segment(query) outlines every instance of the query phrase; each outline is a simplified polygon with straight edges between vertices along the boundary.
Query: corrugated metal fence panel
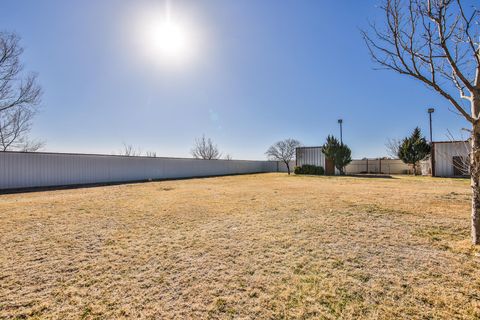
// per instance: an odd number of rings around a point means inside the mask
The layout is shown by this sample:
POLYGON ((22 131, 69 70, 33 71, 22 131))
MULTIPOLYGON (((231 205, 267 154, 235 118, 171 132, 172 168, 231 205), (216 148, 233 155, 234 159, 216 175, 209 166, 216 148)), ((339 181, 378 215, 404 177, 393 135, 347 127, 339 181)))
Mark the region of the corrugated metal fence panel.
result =
POLYGON ((297 166, 308 165, 314 165, 318 166, 325 167, 325 157, 322 151, 322 147, 300 147, 302 148, 297 148, 297 166))
POLYGON ((454 172, 453 159, 454 156, 462 157, 466 157, 468 159, 471 148, 470 144, 467 142, 460 141, 458 142, 434 143, 435 161, 435 175, 438 176, 449 177, 454 176, 454 172))
POLYGON ((263 172, 276 172, 278 167, 277 162, 273 161, 216 160, 204 160, 172 158, 125 157, 121 156, 71 154, 42 153, 0 152, 0 189, 24 188, 50 186, 118 182, 154 179, 181 178, 263 172))
MULTIPOLYGON (((278 172, 288 172, 286 164, 283 162, 278 162, 278 172)), ((289 162, 290 171, 293 172, 295 168, 296 164, 295 160, 289 162)))
POLYGON ((365 172, 372 173, 399 174, 408 174, 409 166, 398 159, 364 159, 360 160, 353 160, 350 164, 346 166, 346 174, 367 173, 365 172))
POLYGON ((381 163, 382 172, 388 174, 406 174, 408 173, 410 169, 409 165, 404 163, 403 161, 396 159, 389 159, 385 160, 382 160, 381 163))

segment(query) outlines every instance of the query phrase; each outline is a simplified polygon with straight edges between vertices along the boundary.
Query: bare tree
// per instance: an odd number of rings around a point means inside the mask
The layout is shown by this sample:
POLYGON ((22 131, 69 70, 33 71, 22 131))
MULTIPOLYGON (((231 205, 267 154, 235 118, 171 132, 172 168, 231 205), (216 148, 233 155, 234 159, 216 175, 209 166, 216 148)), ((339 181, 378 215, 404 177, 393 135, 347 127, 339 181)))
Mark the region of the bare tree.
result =
POLYGON ((145 155, 148 157, 157 157, 157 155, 155 151, 148 151, 144 153, 146 154, 145 155))
POLYGON ((31 140, 27 137, 23 139, 22 140, 21 147, 19 150, 19 151, 28 152, 35 152, 45 147, 45 143, 44 141, 36 140, 31 140))
POLYGON ((398 156, 399 150, 401 144, 401 140, 399 139, 391 138, 393 139, 388 139, 386 143, 385 142, 385 146, 387 150, 388 155, 392 158, 396 159, 400 156, 398 156))
POLYGON ((224 157, 225 160, 233 160, 233 156, 232 158, 231 154, 226 154, 224 157))
POLYGON ((206 138, 204 134, 201 138, 195 140, 195 144, 191 151, 192 156, 197 159, 206 159, 211 160, 218 159, 222 156, 216 144, 214 144, 210 138, 206 138))
POLYGON ((0 151, 15 150, 24 150, 35 151, 43 145, 43 142, 33 141, 29 140, 28 138, 36 108, 40 102, 41 98, 41 90, 36 81, 36 74, 23 74, 23 66, 20 61, 20 57, 23 51, 19 44, 19 37, 12 33, 0 32, 0 151))
POLYGON ((472 242, 480 245, 480 48, 480 36, 479 11, 471 6, 467 8, 461 0, 384 0, 381 9, 385 17, 385 23, 382 29, 371 23, 371 32, 362 32, 372 58, 381 69, 392 70, 420 81, 435 91, 447 100, 458 114, 463 116, 472 126, 470 163, 471 171, 472 203, 472 242), (458 97, 452 95, 456 90, 458 97))
POLYGON ((120 155, 127 156, 141 156, 142 152, 140 148, 137 148, 130 144, 128 144, 124 142, 123 144, 123 148, 120 152, 120 155))
POLYGON ((288 173, 290 176, 290 163, 295 157, 296 152, 296 148, 301 146, 301 143, 297 140, 289 138, 278 142, 273 145, 267 150, 266 154, 269 160, 280 161, 284 162, 287 168, 288 173))

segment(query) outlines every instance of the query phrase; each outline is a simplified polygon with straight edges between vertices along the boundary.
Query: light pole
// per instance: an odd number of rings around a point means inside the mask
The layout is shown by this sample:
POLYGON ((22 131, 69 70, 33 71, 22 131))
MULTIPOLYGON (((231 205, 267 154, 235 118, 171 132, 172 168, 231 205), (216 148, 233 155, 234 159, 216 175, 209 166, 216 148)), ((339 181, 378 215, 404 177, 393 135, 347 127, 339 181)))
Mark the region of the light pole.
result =
POLYGON ((338 119, 338 121, 340 128, 340 141, 343 146, 343 130, 342 126, 343 122, 343 119, 338 119))
POLYGON ((434 113, 435 109, 433 108, 428 108, 427 113, 428 111, 429 117, 430 137, 431 154, 430 157, 430 170, 431 176, 435 176, 435 153, 433 149, 434 147, 433 143, 432 126, 432 113, 434 113))
POLYGON ((435 109, 433 108, 429 108, 428 111, 429 117, 430 133, 430 143, 434 142, 433 141, 432 132, 432 113, 434 113, 435 109))

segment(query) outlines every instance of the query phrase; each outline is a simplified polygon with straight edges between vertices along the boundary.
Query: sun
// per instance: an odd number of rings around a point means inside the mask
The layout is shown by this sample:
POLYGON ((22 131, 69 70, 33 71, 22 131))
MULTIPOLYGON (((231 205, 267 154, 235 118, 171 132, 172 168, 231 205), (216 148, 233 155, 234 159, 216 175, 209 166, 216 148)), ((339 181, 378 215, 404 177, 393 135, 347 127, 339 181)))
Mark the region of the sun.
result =
POLYGON ((140 6, 135 11, 130 13, 130 17, 127 29, 128 33, 143 61, 147 62, 150 66, 159 67, 162 69, 189 70, 200 57, 204 55, 205 45, 205 39, 200 27, 201 23, 195 17, 191 12, 178 5, 174 9, 171 5, 170 1, 165 0, 163 4, 159 2, 155 4, 140 6))
POLYGON ((155 21, 151 23, 147 31, 148 41, 152 54, 156 55, 160 58, 169 59, 184 59, 190 50, 189 45, 188 33, 180 23, 169 19, 162 21, 155 21))

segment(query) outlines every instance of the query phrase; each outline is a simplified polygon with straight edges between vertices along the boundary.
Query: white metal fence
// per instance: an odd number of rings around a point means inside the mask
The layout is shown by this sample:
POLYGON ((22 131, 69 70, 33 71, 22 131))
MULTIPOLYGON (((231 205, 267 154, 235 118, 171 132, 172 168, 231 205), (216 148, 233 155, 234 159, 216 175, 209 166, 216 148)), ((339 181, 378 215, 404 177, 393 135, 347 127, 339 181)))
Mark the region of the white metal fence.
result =
POLYGON ((409 166, 398 159, 363 159, 361 160, 354 160, 348 165, 347 165, 345 170, 347 174, 368 173, 374 173, 381 174, 379 173, 390 174, 404 174, 408 173, 409 166))
POLYGON ((0 189, 7 189, 41 187, 71 185, 120 182, 162 179, 167 179, 255 173, 283 171, 276 161, 221 160, 202 160, 182 158, 136 157, 105 155, 46 153, 0 152, 0 189))

